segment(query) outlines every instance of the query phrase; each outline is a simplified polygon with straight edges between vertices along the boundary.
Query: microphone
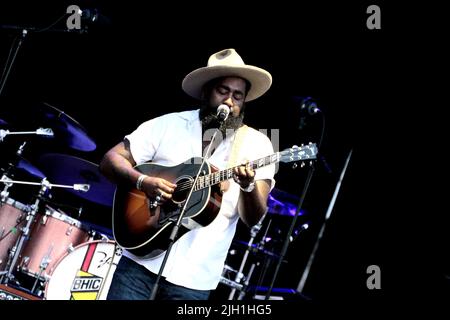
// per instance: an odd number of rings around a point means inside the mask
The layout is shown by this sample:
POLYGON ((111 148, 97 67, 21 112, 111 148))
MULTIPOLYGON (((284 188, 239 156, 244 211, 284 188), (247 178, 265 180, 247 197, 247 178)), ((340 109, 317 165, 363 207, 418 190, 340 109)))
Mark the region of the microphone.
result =
POLYGON ((230 112, 230 107, 224 104, 222 104, 218 106, 217 111, 217 117, 219 120, 220 121, 224 121, 227 119, 230 112))
POLYGON ((301 130, 305 128, 307 124, 307 121, 308 115, 314 115, 322 112, 317 106, 316 102, 315 101, 312 97, 307 97, 295 96, 293 100, 296 102, 294 103, 299 103, 300 105, 300 119, 298 128, 301 130))
POLYGON ((300 110, 301 109, 302 111, 306 111, 309 113, 307 114, 313 115, 322 111, 317 107, 317 105, 313 100, 311 97, 306 97, 308 98, 303 99, 300 110))

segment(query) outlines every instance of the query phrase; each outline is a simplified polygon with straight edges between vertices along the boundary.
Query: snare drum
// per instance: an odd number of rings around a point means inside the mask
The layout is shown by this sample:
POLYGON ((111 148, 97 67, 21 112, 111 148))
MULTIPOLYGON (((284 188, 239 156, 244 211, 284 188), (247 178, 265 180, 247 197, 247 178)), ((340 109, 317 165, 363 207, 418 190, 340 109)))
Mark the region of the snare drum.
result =
POLYGON ((21 228, 25 226, 26 219, 27 213, 27 206, 15 200, 8 198, 0 207, 0 270, 4 270, 6 266, 8 259, 10 249, 14 247, 21 233, 21 228))
POLYGON ((76 246, 89 240, 89 231, 83 226, 81 222, 66 215, 46 205, 45 214, 38 214, 31 229, 30 236, 23 249, 20 255, 17 270, 32 277, 47 280, 58 260, 67 253, 73 251, 76 246))
POLYGON ((58 261, 45 289, 45 299, 50 300, 106 300, 107 294, 117 265, 122 255, 122 250, 118 247, 114 241, 104 241, 98 240, 85 243, 80 245, 72 252, 67 254, 58 261))

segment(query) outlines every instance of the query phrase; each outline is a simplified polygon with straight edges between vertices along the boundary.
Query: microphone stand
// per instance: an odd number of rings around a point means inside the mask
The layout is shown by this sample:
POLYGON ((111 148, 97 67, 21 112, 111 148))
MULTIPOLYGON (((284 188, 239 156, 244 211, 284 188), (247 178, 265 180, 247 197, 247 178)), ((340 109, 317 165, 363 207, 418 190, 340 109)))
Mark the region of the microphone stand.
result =
POLYGON ((14 51, 11 61, 9 58, 9 55, 7 61, 5 65, 4 72, 7 72, 3 74, 2 73, 2 78, 0 80, 0 97, 10 73, 12 67, 16 58, 18 52, 25 38, 29 31, 25 28, 23 28, 21 35, 17 44, 16 48, 14 49, 14 41, 11 48, 10 53, 14 50, 14 51))
MULTIPOLYGON (((209 153, 212 145, 219 130, 216 130, 212 136, 211 141, 203 158, 202 162, 196 175, 194 181, 186 199, 178 217, 176 224, 175 224, 169 237, 169 244, 160 267, 159 271, 150 296, 149 300, 155 300, 157 292, 159 287, 159 283, 170 253, 174 243, 176 239, 188 204, 197 183, 199 177, 206 162, 206 157, 209 153)), ((221 126, 228 116, 228 113, 225 118, 222 120, 218 118, 221 126)))
POLYGON ((306 180, 305 185, 303 190, 297 207, 295 216, 292 220, 289 230, 287 234, 280 254, 278 260, 275 271, 272 278, 270 285, 265 297, 265 300, 268 300, 272 291, 273 287, 279 271, 281 264, 284 260, 285 255, 287 251, 290 241, 297 219, 300 214, 301 209, 308 189, 310 183, 312 179, 313 174, 315 170, 314 161, 310 161, 310 166, 306 180))
MULTIPOLYGON (((281 264, 284 260, 284 257, 287 251, 291 238, 297 219, 300 214, 302 206, 314 172, 315 170, 315 166, 313 161, 310 161, 310 165, 305 184, 304 188, 301 194, 294 218, 293 218, 288 232, 285 239, 279 258, 277 265, 268 290, 265 297, 265 300, 268 300, 272 291, 274 283, 278 274, 281 264)), ((318 113, 322 114, 322 121, 321 132, 318 145, 319 150, 324 136, 325 128, 325 118, 323 114, 314 101, 310 96, 305 98, 301 98, 301 110, 307 110, 310 115, 318 113)), ((303 129, 304 125, 304 118, 301 118, 299 129, 303 129)))
POLYGON ((327 222, 330 216, 332 211, 343 179, 350 159, 351 158, 352 150, 350 150, 343 168, 338 182, 326 213, 325 220, 323 223, 313 249, 308 260, 307 264, 303 273, 300 281, 297 288, 297 292, 302 293, 305 284, 313 261, 321 239, 323 235, 327 222))
POLYGON ((81 33, 87 32, 87 26, 79 29, 70 29, 52 28, 54 24, 58 22, 66 16, 66 13, 55 22, 49 26, 44 28, 38 28, 29 26, 4 25, 0 25, 0 30, 5 30, 22 31, 17 45, 14 44, 14 39, 10 49, 10 53, 7 59, 2 76, 0 80, 0 97, 1 95, 13 65, 17 56, 18 52, 21 47, 26 36, 31 32, 38 33, 46 31, 49 32, 59 32, 66 33, 64 32, 75 33, 81 33), (14 51, 11 61, 10 58, 10 54, 14 51))

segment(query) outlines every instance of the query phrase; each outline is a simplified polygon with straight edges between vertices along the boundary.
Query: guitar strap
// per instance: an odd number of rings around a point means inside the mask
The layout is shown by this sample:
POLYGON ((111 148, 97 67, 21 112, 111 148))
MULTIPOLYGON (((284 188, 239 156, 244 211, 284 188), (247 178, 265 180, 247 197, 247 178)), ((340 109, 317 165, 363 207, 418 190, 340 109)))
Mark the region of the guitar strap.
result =
POLYGON ((242 144, 243 141, 247 133, 249 128, 247 125, 243 125, 237 130, 232 146, 231 151, 228 162, 227 168, 229 168, 233 167, 237 165, 236 160, 237 162, 238 157, 242 144))

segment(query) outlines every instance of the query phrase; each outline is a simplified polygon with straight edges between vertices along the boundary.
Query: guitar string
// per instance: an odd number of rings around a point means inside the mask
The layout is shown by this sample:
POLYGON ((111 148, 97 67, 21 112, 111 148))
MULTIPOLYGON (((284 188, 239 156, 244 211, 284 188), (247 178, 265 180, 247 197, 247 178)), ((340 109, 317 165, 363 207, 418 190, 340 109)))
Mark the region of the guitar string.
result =
MULTIPOLYGON (((182 191, 188 189, 192 187, 192 182, 190 181, 185 182, 181 183, 183 184, 177 185, 176 191, 182 191)), ((221 178, 219 176, 219 179, 209 179, 212 180, 216 180, 216 183, 211 183, 208 185, 213 185, 219 183, 217 182, 221 182, 221 178)), ((200 185, 199 181, 198 183, 197 181, 197 185, 200 185)), ((221 176, 221 174, 218 175, 221 176)), ((228 178, 229 179, 232 177, 228 178)), ((228 176, 227 174, 226 176, 228 176)), ((202 178, 201 176, 200 178, 202 178)))
MULTIPOLYGON (((216 172, 207 175, 213 176, 211 175, 219 175, 219 180, 222 180, 221 176, 227 176, 228 178, 223 180, 227 180, 231 178, 231 175, 229 178, 226 172, 227 171, 232 170, 237 167, 239 167, 240 166, 237 166, 233 167, 216 172)), ((176 191, 183 191, 191 188, 192 187, 192 183, 190 180, 179 185, 177 185, 176 191)), ((248 165, 254 169, 256 169, 259 167, 258 164, 261 159, 258 160, 249 162, 248 165)), ((264 157, 263 160, 269 159, 269 162, 264 161, 264 165, 271 164, 270 157, 264 157)), ((222 181, 215 181, 217 182, 212 184, 211 183, 208 185, 212 185, 216 184, 222 181)), ((201 183, 197 182, 198 186, 201 183)), ((203 176, 199 178, 203 178, 206 176, 203 176)))
MULTIPOLYGON (((216 184, 225 180, 231 179, 231 175, 230 177, 228 177, 228 173, 226 171, 232 170, 235 168, 241 166, 239 165, 237 166, 225 169, 220 171, 214 172, 204 176, 199 177, 203 178, 209 175, 209 176, 218 175, 219 177, 219 182, 218 180, 213 178, 208 180, 216 180, 216 182, 210 183, 209 182, 209 186, 215 185, 216 184), (226 179, 222 178, 222 176, 227 177, 226 179)), ((260 160, 264 160, 263 166, 274 163, 270 159, 272 155, 267 157, 266 157, 253 161, 251 161, 246 164, 254 169, 258 169, 260 167, 258 164, 260 160), (270 162, 266 163, 266 159, 270 160, 268 161, 270 162)), ((192 188, 192 181, 187 181, 177 185, 175 192, 183 191, 192 188)), ((201 185, 199 181, 197 181, 197 185, 201 185)), ((202 188, 198 189, 197 190, 197 191, 201 189, 202 188)))
MULTIPOLYGON (((192 182, 190 181, 185 182, 181 183, 183 184, 177 185, 176 191, 181 191, 189 189, 192 187, 192 182)), ((223 179, 220 177, 222 176, 228 177, 228 174, 225 172, 228 171, 240 166, 238 166, 230 168, 220 171, 209 174, 210 176, 215 175, 219 175, 219 180, 223 179)), ((253 161, 251 162, 249 162, 248 165, 254 167, 254 165, 257 163, 253 161)), ((218 182, 214 183, 209 185, 212 185, 217 184, 218 182)), ((231 176, 228 178, 224 180, 227 180, 231 178, 231 176)), ((197 182, 197 186, 198 185, 201 183, 197 182)), ((203 178, 206 176, 203 176, 199 178, 203 178)), ((211 179, 209 180, 213 180, 215 179, 211 179)))

